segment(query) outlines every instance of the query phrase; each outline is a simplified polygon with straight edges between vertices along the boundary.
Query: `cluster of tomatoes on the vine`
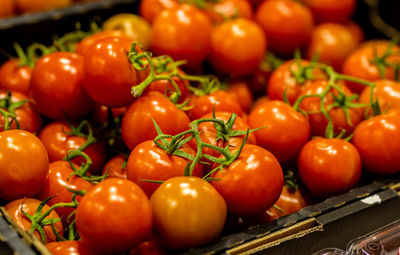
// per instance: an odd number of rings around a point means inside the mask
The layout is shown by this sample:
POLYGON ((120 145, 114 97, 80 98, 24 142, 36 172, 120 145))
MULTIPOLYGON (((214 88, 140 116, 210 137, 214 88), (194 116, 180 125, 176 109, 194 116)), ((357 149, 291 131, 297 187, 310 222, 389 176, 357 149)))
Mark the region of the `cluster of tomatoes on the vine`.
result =
POLYGON ((104 23, 107 30, 88 33, 79 30, 59 38, 49 47, 35 43, 25 51, 15 44, 19 58, 5 62, 0 68, 0 109, 2 128, 0 135, 0 198, 8 203, 5 208, 18 225, 40 238, 54 255, 69 251, 81 254, 161 254, 203 245, 217 239, 224 227, 232 229, 263 223, 298 210, 310 203, 309 198, 298 186, 303 184, 313 197, 320 199, 345 192, 358 184, 362 169, 379 174, 391 174, 400 171, 400 125, 398 72, 400 63, 398 45, 385 40, 366 42, 360 45, 362 36, 357 37, 349 20, 356 1, 313 1, 269 0, 259 3, 235 0, 223 0, 215 2, 196 1, 183 4, 173 1, 142 0, 140 12, 147 21, 133 15, 117 15, 104 23), (220 77, 228 79, 222 83, 216 75, 192 75, 191 71, 201 72, 202 63, 207 58, 220 77), (295 58, 284 61, 266 52, 267 45, 272 52, 286 58, 298 48, 304 49, 306 60, 296 51, 295 58), (313 14, 316 22, 342 22, 313 25, 313 14), (253 103, 254 94, 260 97, 253 103))

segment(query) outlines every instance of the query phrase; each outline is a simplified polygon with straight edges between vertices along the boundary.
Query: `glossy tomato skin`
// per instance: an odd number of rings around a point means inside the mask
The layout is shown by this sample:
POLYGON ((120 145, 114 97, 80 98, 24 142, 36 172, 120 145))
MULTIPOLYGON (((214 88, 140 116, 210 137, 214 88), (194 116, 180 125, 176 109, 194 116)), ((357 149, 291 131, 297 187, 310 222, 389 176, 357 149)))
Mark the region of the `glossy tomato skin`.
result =
POLYGON ((146 20, 152 24, 154 20, 164 9, 168 9, 174 7, 178 5, 178 1, 174 0, 144 0, 140 2, 139 9, 139 13, 141 17, 142 17, 146 20))
MULTIPOLYGON (((49 156, 50 162, 61 160, 63 160, 69 150, 74 150, 78 149, 86 142, 86 138, 80 136, 67 134, 72 131, 70 127, 66 122, 60 121, 56 121, 51 123, 44 127, 42 131, 40 132, 39 137, 43 143, 46 147, 49 156)), ((99 172, 102 168, 104 164, 106 155, 106 148, 104 142, 99 142, 91 145, 86 148, 83 152, 87 154, 92 160, 92 164, 89 170, 91 173, 95 173, 99 172)), ((71 161, 80 166, 85 161, 83 157, 76 157, 71 161)))
MULTIPOLYGON (((73 172, 68 162, 64 161, 55 161, 49 164, 49 171, 45 182, 40 192, 36 197, 41 200, 43 200, 51 196, 57 195, 47 203, 50 207, 51 206, 58 203, 71 203, 73 193, 68 190, 87 191, 94 185, 89 182, 76 175, 71 175, 73 172)), ((64 223, 68 223, 68 216, 76 209, 69 207, 60 207, 55 209, 59 216, 62 217, 64 223)), ((77 195, 77 201, 80 201, 81 197, 77 195)), ((80 168, 77 165, 74 166, 78 169, 80 168)))
POLYGON ((128 180, 119 178, 110 178, 101 182, 88 191, 81 201, 77 209, 76 218, 76 225, 78 232, 82 239, 88 242, 91 248, 103 253, 116 253, 132 249, 147 239, 151 232, 153 224, 153 215, 150 203, 144 192, 134 183, 128 180), (102 222, 102 224, 97 223, 102 222))
POLYGON ((314 197, 325 198, 333 195, 337 195, 346 192, 357 184, 361 174, 361 160, 360 155, 355 146, 344 140, 338 139, 316 138, 306 144, 301 151, 298 160, 298 172, 301 179, 304 184, 314 197))
POLYGON ((65 7, 72 4, 72 0, 16 0, 15 2, 17 9, 18 12, 26 13, 43 11, 60 8, 65 7))
MULTIPOLYGON (((301 66, 307 66, 311 64, 308 60, 302 60, 298 62, 297 60, 291 60, 284 63, 272 72, 266 89, 268 97, 272 100, 284 100, 284 95, 286 92, 286 96, 290 104, 294 104, 301 92, 312 82, 306 80, 303 84, 298 82, 292 72, 298 72, 301 66)), ((325 77, 319 69, 315 69, 313 73, 316 79, 322 79, 325 77)))
MULTIPOLYGON (((128 54, 131 46, 132 40, 120 37, 118 38, 106 38, 97 42, 88 48, 84 57, 84 88, 92 99, 99 104, 111 107, 120 107, 128 105, 135 100, 131 93, 131 87, 137 85, 145 79, 147 75, 147 69, 143 71, 138 71, 133 67, 128 58, 128 54)), ((141 49, 137 48, 138 52, 141 49)))
POLYGON ((400 113, 398 110, 391 110, 384 114, 376 116, 370 119, 364 121, 359 124, 354 131, 352 142, 357 148, 360 153, 365 169, 376 174, 391 174, 399 172, 400 168, 400 141, 399 143, 400 113))
POLYGON ((122 37, 128 40, 130 40, 122 31, 118 30, 103 30, 105 31, 100 31, 95 33, 88 36, 82 40, 76 45, 75 52, 83 56, 84 56, 88 49, 93 45, 99 41, 108 38, 122 37))
POLYGON ((268 39, 269 48, 271 51, 279 54, 288 55, 292 54, 295 49, 303 47, 306 43, 313 27, 313 20, 311 12, 307 7, 296 1, 286 0, 269 0, 263 2, 257 10, 256 19, 258 23, 262 26, 268 39))
MULTIPOLYGON (((129 156, 127 164, 127 169, 128 179, 136 183, 146 194, 150 198, 153 193, 161 184, 151 183, 142 180, 148 180, 165 181, 173 177, 182 176, 184 175, 185 168, 190 162, 189 160, 182 157, 168 154, 151 140, 145 141, 136 146, 129 156)), ((201 164, 197 164, 191 176, 203 177, 203 169, 201 164)), ((196 153, 189 145, 185 145, 179 149, 194 157, 196 153)))
POLYGON ((124 141, 127 146, 132 149, 141 142, 154 139, 157 135, 152 119, 154 119, 164 134, 175 135, 188 129, 190 121, 188 117, 184 112, 180 110, 171 102, 159 92, 153 91, 143 96, 137 100, 129 107, 122 120, 121 128, 124 141))
MULTIPOLYGON (((308 118, 311 128, 311 136, 320 136, 324 137, 328 123, 328 119, 320 111, 321 101, 319 97, 307 97, 300 104, 299 109, 301 109, 308 113, 308 118)), ((339 134, 345 129, 347 136, 352 132, 359 122, 363 120, 363 110, 360 108, 348 108, 350 123, 347 120, 345 112, 341 107, 332 107, 332 109, 328 111, 328 113, 332 120, 334 127, 334 133, 339 134)), ((319 94, 323 92, 328 85, 328 81, 324 80, 319 81, 315 81, 306 88, 303 91, 299 96, 319 94)), ((338 95, 339 93, 336 89, 333 89, 323 98, 326 110, 334 101, 332 94, 338 95)), ((352 93, 345 85, 339 84, 339 85, 346 96, 350 96, 352 93)))
POLYGON ((213 24, 218 24, 230 19, 240 18, 251 19, 253 15, 252 8, 248 0, 222 0, 218 2, 206 2, 205 10, 207 14, 210 18, 213 24))
POLYGON ((216 70, 222 73, 227 73, 237 75, 241 75, 248 74, 255 71, 262 59, 267 48, 267 41, 261 27, 256 23, 250 20, 242 18, 238 18, 224 23, 213 28, 211 35, 211 43, 210 62, 216 70))
POLYGON ((3 18, 13 16, 13 15, 15 11, 15 2, 12 0, 2 0, 1 3, 2 8, 0 10, 0 18, 3 18))
POLYGON ((183 4, 162 11, 156 18, 153 23, 153 28, 151 40, 152 50, 156 55, 169 55, 175 60, 187 60, 187 65, 190 67, 197 67, 208 55, 210 48, 210 39, 212 27, 211 22, 204 12, 191 5, 183 4))
POLYGON ((333 0, 302 0, 311 10, 315 19, 319 23, 329 22, 340 23, 345 23, 350 20, 350 18, 354 11, 356 6, 356 0, 343 0, 339 1, 333 0))
POLYGON ((39 112, 48 117, 54 119, 78 119, 84 116, 92 110, 94 106, 94 102, 90 98, 84 89, 83 84, 84 67, 83 64, 83 57, 75 53, 65 52, 55 52, 42 57, 37 63, 33 70, 30 87, 32 98, 39 112))
POLYGON ((280 162, 286 162, 296 157, 303 146, 310 138, 310 125, 306 117, 300 113, 296 111, 290 106, 281 101, 273 100, 261 104, 254 109, 253 109, 248 118, 249 126, 253 129, 263 127, 262 129, 254 132, 258 145, 266 149, 276 156, 280 162))
MULTIPOLYGON (((5 99, 8 93, 11 93, 11 102, 16 103, 24 100, 28 101, 20 107, 14 110, 15 115, 21 129, 28 131, 32 133, 37 133, 41 130, 42 124, 42 120, 41 116, 33 107, 26 95, 16 91, 6 91, 0 90, 0 99, 5 99)), ((0 131, 4 131, 4 116, 0 114, 0 131)), ((13 121, 11 128, 16 130, 17 126, 15 121, 13 121)))
MULTIPOLYGON (((347 57, 343 64, 342 69, 343 74, 370 81, 373 81, 383 79, 394 79, 394 68, 390 67, 385 67, 385 77, 380 77, 379 71, 377 65, 373 63, 375 56, 382 57, 388 49, 390 42, 387 40, 378 40, 374 41, 368 41, 362 44, 354 51, 347 57)), ((365 86, 357 83, 351 82, 346 82, 346 85, 354 92, 360 94, 365 87, 365 86)), ((400 62, 400 56, 396 55, 390 56, 385 60, 389 63, 395 64, 400 62)), ((395 53, 400 51, 400 47, 394 45, 391 51, 395 53)))
POLYGON ((246 144, 238 157, 230 166, 224 167, 210 176, 219 179, 218 181, 211 181, 211 183, 221 195, 227 204, 228 210, 233 215, 243 216, 256 214, 266 210, 272 206, 278 199, 281 193, 283 186, 283 175, 281 167, 278 161, 272 153, 256 145, 246 144))
POLYGON ((312 59, 316 54, 318 57, 318 62, 324 63, 334 67, 335 70, 340 71, 342 67, 344 61, 349 54, 356 49, 358 45, 357 38, 353 36, 352 32, 347 26, 339 24, 333 23, 325 23, 320 25, 313 28, 311 35, 310 41, 308 44, 306 51, 306 55, 308 59, 312 59))
POLYGON ((244 112, 249 113, 251 107, 253 103, 253 94, 250 87, 249 83, 244 81, 238 80, 239 81, 234 81, 228 82, 228 88, 227 90, 239 103, 244 112))
POLYGON ((0 88, 5 89, 17 91, 23 93, 27 95, 29 90, 32 73, 32 69, 28 66, 19 66, 19 60, 15 59, 12 59, 7 61, 0 66, 0 88))
MULTIPOLYGON (((400 109, 400 83, 395 81, 387 80, 378 80, 374 82, 376 86, 373 91, 373 99, 374 101, 378 100, 379 105, 381 109, 381 111, 385 112, 390 109, 400 109)), ((370 96, 371 98, 371 87, 366 86, 360 95, 359 101, 362 103, 369 104, 371 103, 370 96)))
POLYGON ((278 200, 275 204, 275 205, 279 207, 282 211, 278 209, 279 213, 280 211, 281 216, 291 214, 301 210, 303 208, 311 204, 310 199, 303 189, 300 188, 294 189, 289 188, 287 185, 284 185, 282 192, 278 200))
POLYGON ((235 113, 239 116, 243 115, 243 111, 240 105, 234 96, 230 95, 228 92, 221 90, 216 91, 209 94, 197 97, 193 97, 190 103, 193 107, 189 111, 189 115, 192 120, 198 119, 208 113, 212 113, 213 109, 216 111, 225 111, 235 113))
MULTIPOLYGON (((12 220, 20 227, 24 230, 29 231, 31 227, 32 223, 29 219, 24 216, 21 209, 28 214, 33 216, 41 201, 31 198, 22 198, 13 201, 4 206, 5 209, 11 217, 12 220)), ((56 236, 53 231, 50 224, 43 227, 44 229, 46 238, 46 242, 52 242, 56 241, 56 236)), ((53 224, 57 232, 63 237, 63 224, 59 221, 53 224)), ((58 219, 60 218, 56 212, 52 211, 45 219, 58 219)), ((41 238, 38 230, 36 230, 33 233, 39 241, 41 238)), ((43 213, 51 208, 46 204, 43 208, 43 213)))
POLYGON ((125 164, 127 160, 124 156, 120 155, 116 155, 107 161, 103 168, 102 173, 103 176, 106 172, 107 174, 107 178, 117 177, 118 178, 122 178, 126 179, 127 177, 127 171, 126 164, 125 164))
POLYGON ((96 255, 95 251, 91 250, 84 242, 80 241, 61 241, 56 242, 51 242, 46 244, 46 248, 54 255, 96 255))
POLYGON ((20 198, 27 197, 31 197, 39 192, 46 179, 46 176, 49 170, 49 162, 46 149, 42 142, 36 136, 29 132, 21 130, 10 130, 0 132, 0 198, 9 201, 20 198))
POLYGON ((174 177, 163 183, 153 194, 150 201, 153 209, 155 222, 155 228, 167 245, 174 249, 180 249, 189 248, 208 243, 218 237, 224 225, 227 213, 227 208, 224 200, 218 192, 206 181, 196 177, 174 177))

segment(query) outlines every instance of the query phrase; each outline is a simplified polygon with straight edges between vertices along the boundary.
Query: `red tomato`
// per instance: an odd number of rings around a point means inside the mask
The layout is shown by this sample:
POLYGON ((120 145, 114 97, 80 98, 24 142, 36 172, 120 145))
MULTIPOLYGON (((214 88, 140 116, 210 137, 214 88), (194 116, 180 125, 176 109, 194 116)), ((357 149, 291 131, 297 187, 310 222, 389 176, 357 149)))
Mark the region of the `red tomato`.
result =
POLYGON ((242 18, 231 20, 214 27, 211 34, 211 46, 210 61, 214 68, 223 73, 231 73, 237 75, 241 75, 248 74, 255 71, 262 59, 267 48, 267 42, 261 27, 256 22, 242 18))
POLYGON ((84 72, 83 57, 75 53, 65 52, 56 52, 45 56, 40 59, 33 70, 30 88, 33 100, 39 112, 48 117, 54 119, 78 119, 84 116, 92 110, 94 106, 94 102, 88 96, 83 87, 83 78, 84 72))
POLYGON ((13 59, 7 61, 0 66, 0 88, 4 89, 17 91, 28 95, 32 73, 32 68, 28 66, 19 66, 19 60, 13 59))
MULTIPOLYGON (((90 123, 99 124, 104 124, 109 121, 109 119, 108 112, 110 108, 107 107, 102 105, 96 104, 95 109, 92 111, 90 119, 90 123)), ((122 116, 125 112, 127 108, 128 107, 121 107, 117 108, 111 108, 111 113, 114 118, 117 118, 122 117, 122 116)))
MULTIPOLYGON (((306 60, 301 60, 300 64, 295 60, 291 60, 286 62, 280 66, 274 71, 272 73, 267 86, 267 94, 270 99, 275 100, 279 100, 283 101, 285 92, 288 100, 290 104, 294 104, 300 94, 311 82, 307 80, 303 83, 299 83, 292 72, 299 72, 299 66, 306 66, 310 64, 310 62, 306 60)), ((324 79, 325 77, 319 69, 316 69, 312 72, 316 79, 324 79)))
POLYGON ((60 242, 54 242, 48 243, 46 244, 46 248, 54 255, 95 255, 98 253, 96 253, 88 247, 87 246, 84 242, 80 241, 62 241, 60 242))
POLYGON ((246 0, 223 0, 214 2, 212 1, 206 3, 205 9, 207 14, 210 18, 213 23, 221 23, 225 21, 230 19, 241 18, 251 19, 253 15, 252 10, 250 3, 246 0))
MULTIPOLYGON (((387 51, 389 47, 390 42, 387 40, 380 40, 376 41, 369 41, 361 45, 347 57, 343 65, 342 70, 343 74, 351 76, 370 81, 373 81, 381 79, 394 79, 394 67, 384 67, 385 73, 385 77, 381 77, 379 71, 378 67, 373 61, 378 57, 382 57, 387 51)), ((386 58, 386 62, 390 64, 396 64, 400 63, 400 57, 397 53, 400 49, 397 45, 394 45, 391 51, 395 55, 390 55, 386 58)), ((357 93, 361 93, 365 86, 364 85, 352 82, 346 82, 346 84, 353 92, 357 93)))
MULTIPOLYGON (((49 171, 45 182, 40 192, 37 196, 41 201, 51 196, 57 195, 47 203, 50 207, 51 206, 58 203, 71 203, 73 193, 67 189, 80 191, 83 190, 87 191, 94 185, 89 182, 76 175, 71 175, 73 172, 68 162, 64 161, 55 161, 49 164, 49 171)), ((62 217, 64 223, 68 223, 68 216, 76 209, 69 207, 60 207, 55 209, 59 216, 62 217)), ((80 201, 81 196, 77 196, 77 201, 80 201)), ((76 164, 75 166, 78 170, 79 167, 76 164)))
MULTIPOLYGON (((400 83, 395 81, 387 80, 379 80, 374 82, 376 86, 375 87, 373 93, 373 99, 374 101, 378 100, 380 108, 384 112, 390 109, 400 109, 400 83)), ((370 97, 371 95, 371 87, 365 87, 360 96, 359 101, 362 103, 368 104, 371 103, 370 97)))
POLYGON ((391 111, 364 121, 359 124, 354 131, 354 134, 352 142, 357 148, 361 156, 363 164, 366 170, 370 171, 377 174, 393 174, 400 171, 400 131, 399 133, 400 125, 400 113, 396 110, 391 110, 391 111))
POLYGON ((227 213, 226 205, 224 200, 218 192, 206 181, 196 177, 174 177, 163 183, 153 194, 150 201, 154 212, 155 228, 167 245, 174 249, 183 249, 201 245, 212 241, 218 237, 223 228, 227 213))
POLYGON ((136 248, 130 251, 129 254, 130 255, 159 255, 168 254, 165 248, 163 248, 159 242, 155 240, 153 240, 151 241, 145 242, 141 244, 136 248))
POLYGON ((120 155, 116 155, 107 161, 107 162, 104 166, 102 172, 103 176, 106 172, 107 174, 107 178, 117 177, 120 178, 127 178, 127 169, 125 164, 126 164, 127 160, 124 156, 120 155))
POLYGON ((85 38, 76 45, 75 52, 79 54, 84 55, 90 47, 99 41, 104 40, 102 39, 110 38, 121 37, 127 40, 131 39, 122 32, 123 31, 117 30, 103 30, 105 31, 100 31, 90 35, 89 36, 85 38))
POLYGON ((282 210, 276 209, 280 212, 281 216, 291 214, 301 210, 303 208, 309 205, 310 205, 310 203, 309 199, 303 190, 299 188, 295 189, 291 189, 286 185, 284 185, 282 192, 278 200, 278 201, 274 204, 282 210))
MULTIPOLYGON (((63 160, 69 150, 74 150, 78 149, 86 142, 86 138, 81 136, 67 134, 72 131, 69 125, 65 122, 60 121, 56 121, 49 124, 45 127, 43 129, 39 135, 39 137, 43 143, 45 145, 51 162, 54 161, 63 160)), ((105 144, 100 142, 88 146, 83 152, 87 154, 92 160, 92 164, 89 170, 91 173, 95 173, 99 172, 102 168, 104 164, 106 155, 106 151, 105 144)), ((78 165, 85 162, 85 159, 82 157, 76 157, 71 161, 78 165)))
POLYGON ((92 248, 100 252, 116 253, 131 249, 143 242, 151 233, 153 222, 153 215, 150 203, 144 192, 134 183, 128 180, 119 178, 110 178, 101 182, 88 191, 79 204, 76 215, 76 227, 81 238, 89 243, 92 248))
POLYGON ((298 160, 298 172, 301 179, 313 196, 321 198, 326 198, 330 196, 340 194, 346 192, 357 184, 361 174, 361 162, 360 155, 356 148, 350 143, 344 140, 338 139, 315 138, 306 144, 301 151, 298 160))
POLYGON ((193 6, 184 4, 163 10, 155 19, 153 23, 153 28, 151 40, 152 50, 156 55, 169 55, 175 60, 186 60, 188 65, 191 67, 196 67, 207 57, 210 47, 210 40, 212 25, 205 13, 193 6))
POLYGON ((258 145, 270 151, 281 162, 285 162, 295 158, 303 146, 310 139, 310 125, 306 117, 300 113, 296 111, 290 106, 281 101, 274 100, 272 101, 268 101, 253 109, 248 118, 249 126, 253 129, 263 127, 262 129, 254 132, 258 145))
MULTIPOLYGON (((179 156, 171 155, 159 147, 151 140, 145 141, 136 146, 129 156, 127 167, 128 179, 136 183, 146 194, 150 198, 153 193, 160 185, 155 183, 148 182, 143 180, 165 181, 173 177, 179 176, 183 176, 186 166, 191 162, 187 159, 179 156)), ((203 170, 201 165, 197 164, 192 174, 193 176, 202 177, 203 175, 203 170)), ((194 157, 196 153, 191 147, 185 144, 180 150, 185 152, 194 157)))
POLYGON ((258 213, 268 209, 277 201, 281 193, 283 186, 283 175, 281 167, 277 159, 268 151, 256 145, 246 144, 237 159, 231 164, 212 174, 211 177, 218 179, 217 181, 211 181, 211 183, 221 195, 227 204, 228 210, 232 215, 244 216, 258 213))
POLYGON ((159 92, 153 91, 143 96, 137 100, 129 107, 122 120, 121 128, 124 141, 127 146, 132 149, 140 143, 144 141, 154 139, 157 135, 157 133, 153 123, 153 118, 164 134, 175 135, 188 129, 190 121, 187 115, 161 94, 159 92))
POLYGON ((251 91, 250 87, 248 83, 244 81, 232 81, 228 83, 228 87, 227 91, 237 100, 243 110, 247 113, 250 111, 251 106, 253 103, 253 95, 251 91))
POLYGON ((178 2, 175 0, 144 0, 140 1, 139 9, 139 13, 141 17, 142 17, 149 22, 152 23, 158 14, 162 12, 164 9, 168 9, 174 7, 178 5, 178 2))
POLYGON ((84 85, 85 89, 91 98, 98 103, 110 107, 120 107, 129 105, 135 99, 131 93, 131 87, 138 84, 143 81, 147 74, 147 71, 139 71, 134 68, 127 57, 131 46, 132 41, 128 39, 119 37, 121 38, 106 38, 97 42, 88 48, 84 57, 84 85))
MULTIPOLYGON (((15 1, 13 0, 1 0, 0 2, 0 6, 1 4, 2 8, 0 8, 0 18, 4 18, 8 17, 13 16, 13 15, 15 11, 15 1)), ((1 74, 0 76, 1 78, 1 74)))
POLYGON ((49 170, 49 163, 46 149, 42 142, 36 136, 29 132, 21 130, 10 130, 0 132, 0 198, 9 201, 20 198, 26 197, 30 197, 38 193, 46 180, 46 176, 49 170))
MULTIPOLYGON (((25 231, 29 231, 31 228, 32 222, 23 214, 21 210, 32 216, 33 216, 37 209, 41 201, 31 198, 20 198, 22 199, 15 200, 5 205, 5 209, 11 217, 14 222, 25 231)), ((45 232, 46 242, 52 242, 56 241, 56 237, 52 229, 51 225, 47 225, 43 227, 45 232)), ((53 224, 57 232, 63 237, 63 224, 59 221, 53 224)), ((45 219, 53 219, 55 220, 60 218, 56 212, 52 211, 45 219)), ((34 230, 33 235, 35 236, 40 240, 42 240, 38 230, 34 230)), ((51 208, 46 204, 43 208, 43 213, 51 208)))
POLYGON ((324 63, 332 66, 336 70, 341 71, 343 63, 348 55, 356 49, 358 45, 357 38, 354 37, 351 30, 347 26, 333 23, 325 23, 315 27, 312 31, 310 41, 307 48, 306 55, 308 59, 312 59, 316 54, 318 57, 318 62, 324 63))
MULTIPOLYGON (((320 136, 324 137, 328 122, 328 118, 320 112, 321 102, 320 97, 308 97, 303 100, 300 105, 299 108, 308 113, 308 118, 310 123, 312 136, 320 136)), ((328 113, 332 120, 334 127, 334 133, 338 134, 344 130, 346 131, 346 135, 348 135, 352 132, 359 122, 363 120, 363 112, 361 108, 348 108, 350 120, 350 124, 348 121, 344 110, 340 107, 335 106, 330 109, 328 113)), ((328 87, 328 81, 324 80, 314 82, 304 89, 300 96, 309 95, 320 94, 328 87)), ((339 94, 338 90, 332 88, 324 98, 324 104, 326 109, 335 101, 332 94, 338 96, 339 94)), ((340 84, 340 86, 347 98, 352 93, 346 86, 340 84)), ((356 103, 354 99, 352 103, 356 103)))
POLYGON ((30 12, 36 12, 65 7, 72 4, 73 0, 15 0, 16 8, 17 6, 17 11, 21 13, 30 12))
POLYGON ((303 47, 307 41, 313 26, 313 20, 311 12, 309 8, 296 1, 288 0, 269 0, 263 2, 257 10, 256 19, 258 23, 262 26, 267 36, 270 50, 279 54, 290 55, 295 49, 303 47))
MULTIPOLYGON (((34 110, 32 105, 26 95, 19 92, 13 91, 0 91, 0 107, 4 110, 14 113, 21 129, 28 131, 32 133, 38 133, 42 126, 42 122, 41 115, 35 110, 34 110), (14 109, 13 104, 17 104, 24 100, 28 101, 21 106, 14 109), (7 94, 11 92, 11 97, 9 101, 7 98, 7 94)), ((0 114, 0 131, 4 131, 4 116, 0 114)), ((18 128, 14 120, 12 124, 12 129, 18 128)))
POLYGON ((341 1, 333 0, 302 0, 311 10, 315 19, 319 23, 330 22, 341 23, 345 23, 350 20, 350 18, 354 11, 356 6, 356 0, 339 0, 341 1))
POLYGON ((235 113, 240 116, 244 113, 238 101, 231 95, 227 92, 222 90, 218 90, 210 94, 197 97, 192 97, 191 103, 192 107, 189 111, 189 115, 192 120, 198 119, 206 114, 214 112, 213 111, 214 108, 216 112, 219 111, 225 111, 235 113))
POLYGON ((364 40, 364 33, 361 27, 356 23, 351 21, 346 24, 346 25, 350 31, 352 35, 358 44, 362 43, 364 40))

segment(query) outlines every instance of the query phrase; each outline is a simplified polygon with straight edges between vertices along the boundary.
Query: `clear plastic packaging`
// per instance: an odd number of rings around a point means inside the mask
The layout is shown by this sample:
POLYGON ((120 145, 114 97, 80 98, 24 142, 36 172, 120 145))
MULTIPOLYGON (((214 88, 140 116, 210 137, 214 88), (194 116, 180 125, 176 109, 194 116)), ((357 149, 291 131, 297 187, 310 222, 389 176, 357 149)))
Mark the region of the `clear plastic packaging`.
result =
POLYGON ((326 249, 325 249, 311 255, 346 255, 346 252, 335 248, 328 248, 326 249))

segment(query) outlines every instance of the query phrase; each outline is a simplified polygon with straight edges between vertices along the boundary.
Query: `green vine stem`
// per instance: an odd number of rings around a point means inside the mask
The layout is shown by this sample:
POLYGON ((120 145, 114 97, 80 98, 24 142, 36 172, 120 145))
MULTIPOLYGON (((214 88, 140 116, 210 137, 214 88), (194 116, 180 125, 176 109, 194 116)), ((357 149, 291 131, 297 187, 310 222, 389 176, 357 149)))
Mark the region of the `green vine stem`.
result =
POLYGON ((89 176, 87 173, 89 169, 92 164, 92 160, 91 159, 87 154, 82 151, 78 149, 76 150, 71 150, 67 152, 65 157, 64 160, 68 162, 73 172, 68 178, 69 178, 74 175, 76 175, 83 179, 95 184, 104 180, 107 176, 107 174, 100 176, 89 176), (85 163, 80 165, 79 169, 75 167, 76 166, 72 163, 72 159, 77 157, 82 157, 85 159, 85 163))

